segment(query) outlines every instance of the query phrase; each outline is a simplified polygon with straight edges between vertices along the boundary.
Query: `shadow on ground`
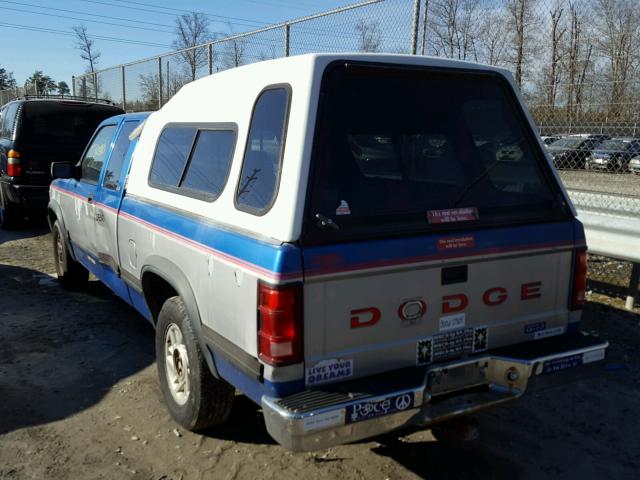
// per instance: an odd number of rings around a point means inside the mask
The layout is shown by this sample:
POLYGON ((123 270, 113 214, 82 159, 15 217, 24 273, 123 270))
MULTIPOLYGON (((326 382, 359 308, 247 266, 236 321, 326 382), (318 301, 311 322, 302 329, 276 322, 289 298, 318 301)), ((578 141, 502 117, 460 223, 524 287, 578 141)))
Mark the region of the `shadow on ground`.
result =
POLYGON ((153 329, 137 314, 99 282, 93 281, 81 292, 70 292, 59 287, 57 280, 34 270, 0 264, 0 336, 3 346, 0 350, 0 434, 26 427, 43 424, 66 418, 99 402, 114 384, 146 367, 154 361, 153 329))
POLYGON ((40 236, 49 232, 49 228, 45 216, 40 217, 36 217, 32 219, 27 218, 24 222, 24 225, 20 228, 12 230, 5 230, 0 227, 0 245, 6 242, 40 236))

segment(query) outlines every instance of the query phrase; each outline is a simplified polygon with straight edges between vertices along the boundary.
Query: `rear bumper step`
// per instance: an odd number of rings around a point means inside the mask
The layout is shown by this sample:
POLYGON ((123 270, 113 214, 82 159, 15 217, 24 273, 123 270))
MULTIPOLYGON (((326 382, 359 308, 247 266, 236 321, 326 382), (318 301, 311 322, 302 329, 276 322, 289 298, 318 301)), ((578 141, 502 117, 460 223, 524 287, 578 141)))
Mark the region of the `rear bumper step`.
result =
POLYGON ((601 369, 609 342, 583 334, 553 338, 505 348, 468 358, 406 371, 393 375, 391 383, 382 388, 379 378, 364 379, 322 390, 310 390, 280 399, 263 396, 262 404, 266 426, 271 436, 286 448, 296 451, 317 450, 374 436, 409 425, 425 426, 517 399, 527 391, 558 385, 593 375, 601 369))

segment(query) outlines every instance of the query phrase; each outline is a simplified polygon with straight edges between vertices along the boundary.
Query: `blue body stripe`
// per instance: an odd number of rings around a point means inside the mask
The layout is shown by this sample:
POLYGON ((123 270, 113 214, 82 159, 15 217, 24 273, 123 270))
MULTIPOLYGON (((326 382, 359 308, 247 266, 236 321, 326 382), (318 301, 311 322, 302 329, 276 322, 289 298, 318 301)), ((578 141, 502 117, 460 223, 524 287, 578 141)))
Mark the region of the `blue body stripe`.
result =
POLYGON ((270 397, 281 398, 304 390, 305 386, 304 379, 276 383, 266 380, 262 383, 250 377, 241 371, 222 356, 209 347, 209 351, 212 356, 214 364, 218 373, 222 378, 241 391, 249 398, 256 403, 260 405, 263 394, 270 397))
POLYGON ((278 275, 291 276, 301 276, 302 269, 300 248, 291 244, 274 245, 221 227, 186 216, 172 210, 149 204, 140 200, 125 196, 121 206, 122 212, 209 248, 215 250, 223 255, 227 255, 265 271, 278 275))

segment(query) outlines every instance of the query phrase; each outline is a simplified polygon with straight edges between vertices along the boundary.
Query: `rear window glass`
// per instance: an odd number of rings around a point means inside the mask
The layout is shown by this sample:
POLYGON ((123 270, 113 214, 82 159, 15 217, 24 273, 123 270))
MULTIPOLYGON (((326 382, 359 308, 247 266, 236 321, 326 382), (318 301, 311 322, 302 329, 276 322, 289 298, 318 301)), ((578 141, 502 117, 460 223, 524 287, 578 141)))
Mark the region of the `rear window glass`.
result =
POLYGON ((236 203, 239 209, 258 214, 264 213, 273 202, 277 189, 285 136, 286 120, 289 101, 289 91, 285 88, 272 88, 263 92, 256 101, 251 122, 236 198, 236 203))
POLYGON ((20 140, 38 144, 45 144, 86 145, 99 123, 106 118, 122 113, 119 109, 102 105, 86 104, 71 105, 60 102, 48 101, 50 102, 24 102, 19 132, 20 140))
POLYGON ((16 102, 11 104, 4 109, 0 123, 0 137, 7 138, 11 138, 13 131, 15 120, 16 115, 19 105, 20 104, 16 102))
POLYGON ((317 129, 311 179, 311 200, 307 207, 305 231, 326 238, 337 238, 370 232, 393 233, 446 227, 431 221, 443 210, 467 209, 465 219, 473 224, 488 224, 549 218, 567 211, 541 154, 506 82, 494 75, 458 73, 435 70, 397 70, 351 65, 348 69, 336 66, 327 73, 323 84, 324 100, 317 129), (332 219, 340 229, 327 228, 321 217, 332 219))

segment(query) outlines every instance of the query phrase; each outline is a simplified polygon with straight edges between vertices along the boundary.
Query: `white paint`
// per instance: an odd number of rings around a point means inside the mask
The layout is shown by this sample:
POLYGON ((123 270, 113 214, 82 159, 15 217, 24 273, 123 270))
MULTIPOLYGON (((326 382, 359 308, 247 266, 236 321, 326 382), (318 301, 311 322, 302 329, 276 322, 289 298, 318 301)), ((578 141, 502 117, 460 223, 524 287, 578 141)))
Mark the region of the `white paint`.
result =
POLYGON ((439 327, 440 332, 448 331, 457 329, 465 327, 466 319, 465 313, 458 314, 441 317, 439 327))
POLYGON ((306 369, 306 385, 316 385, 333 382, 339 380, 345 379, 353 376, 353 359, 326 359, 306 369))
POLYGON ((565 332, 565 328, 562 326, 558 327, 556 327, 539 331, 534 333, 534 339, 540 339, 563 334, 565 332))
POLYGON ((583 356, 582 360, 583 364, 586 364, 602 360, 605 358, 605 350, 603 349, 599 349, 601 350, 597 350, 589 352, 584 353, 583 356))
POLYGON ((328 428, 333 426, 342 425, 345 423, 345 409, 341 409, 339 410, 331 411, 304 418, 303 429, 305 432, 328 428))

